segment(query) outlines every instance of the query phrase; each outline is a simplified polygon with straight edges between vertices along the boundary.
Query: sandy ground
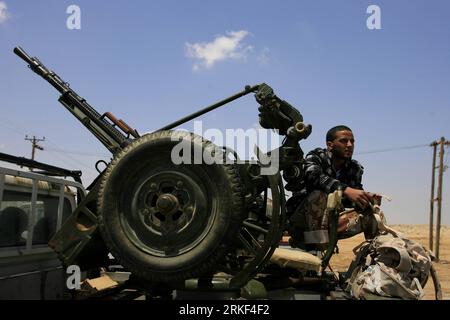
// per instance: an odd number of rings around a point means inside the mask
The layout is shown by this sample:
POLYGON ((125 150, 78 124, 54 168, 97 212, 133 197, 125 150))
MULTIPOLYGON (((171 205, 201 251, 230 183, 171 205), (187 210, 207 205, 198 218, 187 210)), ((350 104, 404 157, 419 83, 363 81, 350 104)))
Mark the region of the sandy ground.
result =
MULTIPOLYGON (((441 231, 439 255, 439 262, 434 262, 441 285, 443 298, 450 301, 450 226, 442 226, 441 231)), ((364 235, 359 235, 352 238, 343 240, 339 240, 338 245, 340 253, 332 257, 331 261, 331 265, 334 271, 345 271, 354 257, 352 249, 364 241, 364 235)), ((428 248, 429 242, 429 229, 428 225, 393 225, 389 226, 402 233, 408 238, 417 241, 428 248)), ((429 300, 434 300, 434 288, 431 276, 425 287, 425 295, 424 299, 429 300)))

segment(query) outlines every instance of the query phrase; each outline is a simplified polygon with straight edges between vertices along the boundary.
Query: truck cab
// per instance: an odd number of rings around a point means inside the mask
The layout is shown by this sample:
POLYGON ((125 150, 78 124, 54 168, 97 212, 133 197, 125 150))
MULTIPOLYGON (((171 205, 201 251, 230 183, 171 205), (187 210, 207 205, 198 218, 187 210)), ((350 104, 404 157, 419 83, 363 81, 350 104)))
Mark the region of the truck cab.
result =
POLYGON ((66 219, 75 209, 79 200, 87 194, 79 179, 69 179, 64 175, 71 171, 63 169, 58 173, 54 166, 49 166, 23 158, 0 154, 0 299, 45 299, 65 299, 70 298, 70 292, 66 285, 67 276, 66 271, 54 251, 48 246, 48 242, 61 227, 66 219), (1 161, 32 165, 41 169, 38 173, 25 168, 9 168, 1 161))

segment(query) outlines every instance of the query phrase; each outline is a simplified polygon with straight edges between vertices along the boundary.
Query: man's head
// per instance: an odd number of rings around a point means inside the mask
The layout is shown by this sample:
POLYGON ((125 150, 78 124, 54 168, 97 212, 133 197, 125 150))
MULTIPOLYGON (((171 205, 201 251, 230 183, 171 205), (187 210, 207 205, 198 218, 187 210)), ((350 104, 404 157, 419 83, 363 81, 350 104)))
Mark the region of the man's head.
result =
POLYGON ((334 157, 342 159, 351 159, 353 154, 354 146, 354 137, 352 131, 349 127, 343 125, 339 125, 330 129, 327 133, 326 137, 327 149, 329 151, 332 153, 334 157))

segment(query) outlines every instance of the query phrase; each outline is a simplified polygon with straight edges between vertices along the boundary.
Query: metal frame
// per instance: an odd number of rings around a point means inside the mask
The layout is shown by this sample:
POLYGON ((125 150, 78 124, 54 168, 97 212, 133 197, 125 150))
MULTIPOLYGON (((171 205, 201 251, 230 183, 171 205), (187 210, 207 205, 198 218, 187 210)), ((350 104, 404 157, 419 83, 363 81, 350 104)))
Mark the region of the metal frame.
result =
MULTIPOLYGON (((57 223, 57 231, 61 228, 62 222, 62 218, 65 195, 65 187, 68 186, 75 187, 82 197, 86 197, 86 191, 80 182, 71 181, 58 178, 45 176, 37 173, 23 171, 0 167, 0 205, 3 201, 3 195, 6 188, 6 175, 25 178, 32 180, 31 191, 31 203, 30 201, 31 209, 27 229, 28 235, 24 253, 31 252, 33 249, 32 239, 33 241, 33 228, 35 224, 36 214, 36 204, 39 191, 38 183, 41 181, 47 182, 59 185, 59 191, 54 190, 58 193, 57 223)), ((76 202, 71 204, 76 205, 76 202)), ((8 248, 2 248, 2 250, 8 248)))

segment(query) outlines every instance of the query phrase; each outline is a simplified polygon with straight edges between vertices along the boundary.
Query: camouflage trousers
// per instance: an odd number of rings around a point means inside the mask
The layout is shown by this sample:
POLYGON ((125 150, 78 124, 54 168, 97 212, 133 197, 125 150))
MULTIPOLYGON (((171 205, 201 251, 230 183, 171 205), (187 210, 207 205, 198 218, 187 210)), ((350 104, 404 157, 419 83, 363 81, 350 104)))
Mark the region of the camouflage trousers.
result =
MULTIPOLYGON (((324 216, 327 203, 327 194, 321 191, 313 191, 300 203, 297 209, 290 219, 290 232, 294 242, 302 242, 305 244, 328 244, 328 222, 324 216)), ((338 239, 343 239, 351 237, 364 232, 366 239, 372 239, 376 235, 378 230, 376 220, 372 215, 358 211, 352 208, 344 211, 340 213, 338 221, 338 239)))

